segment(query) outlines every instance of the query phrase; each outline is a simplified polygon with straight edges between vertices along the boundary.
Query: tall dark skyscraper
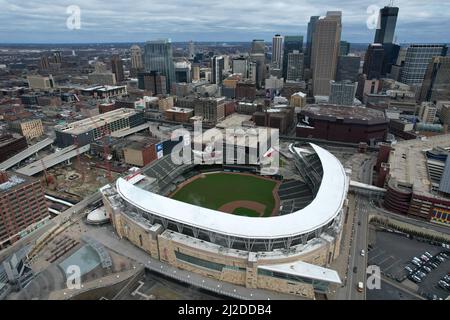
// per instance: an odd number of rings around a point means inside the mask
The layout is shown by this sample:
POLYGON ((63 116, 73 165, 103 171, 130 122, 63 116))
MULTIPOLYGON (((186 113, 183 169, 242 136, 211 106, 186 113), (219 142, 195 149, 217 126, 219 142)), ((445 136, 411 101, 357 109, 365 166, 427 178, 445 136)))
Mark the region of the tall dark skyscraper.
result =
POLYGON ((299 53, 303 52, 303 36, 290 36, 288 35, 284 37, 283 62, 283 79, 287 79, 288 56, 289 53, 293 53, 295 50, 301 52, 299 53))
POLYGON ((166 85, 166 77, 155 71, 150 72, 139 72, 137 77, 138 79, 138 87, 139 89, 151 91, 153 95, 167 94, 166 85))
POLYGON ((147 72, 155 71, 159 72, 166 77, 166 82, 168 91, 170 91, 172 83, 175 82, 175 76, 173 59, 172 46, 170 40, 164 40, 149 41, 144 44, 144 53, 143 57, 144 61, 144 67, 147 72))
POLYGON ((111 60, 111 65, 112 71, 115 75, 117 83, 118 82, 120 82, 124 81, 125 77, 124 76, 123 62, 122 60, 118 55, 114 55, 111 60))
POLYGON ((253 40, 251 48, 250 61, 255 63, 256 65, 256 84, 258 88, 261 88, 264 80, 265 78, 265 45, 264 40, 254 39, 256 40, 253 40))
POLYGON ((400 48, 400 46, 393 43, 394 41, 394 37, 396 24, 399 11, 399 7, 391 7, 387 6, 382 8, 379 13, 378 24, 375 35, 374 43, 378 43, 382 45, 384 50, 384 57, 382 69, 381 73, 384 77, 391 72, 392 65, 394 65, 397 59, 400 48))
POLYGON ((377 29, 375 35, 374 43, 378 43, 382 44, 393 43, 395 30, 399 9, 398 7, 390 7, 386 6, 380 10, 377 29))
POLYGON ((211 69, 212 67, 211 83, 220 85, 222 82, 224 66, 224 60, 223 56, 215 56, 211 58, 211 69))
POLYGON ((374 44, 370 44, 366 52, 365 57, 363 72, 367 77, 368 80, 376 79, 380 79, 382 73, 384 57, 384 50, 382 45, 378 43, 374 44))
POLYGON ((311 57, 312 43, 313 39, 313 35, 315 28, 315 26, 320 17, 321 16, 311 16, 308 24, 307 31, 307 50, 305 57, 305 66, 310 69, 311 57))
POLYGON ((338 59, 336 78, 337 82, 347 80, 354 82, 358 81, 358 75, 360 67, 360 62, 361 60, 359 56, 353 55, 355 56, 347 55, 345 56, 341 55, 338 59))

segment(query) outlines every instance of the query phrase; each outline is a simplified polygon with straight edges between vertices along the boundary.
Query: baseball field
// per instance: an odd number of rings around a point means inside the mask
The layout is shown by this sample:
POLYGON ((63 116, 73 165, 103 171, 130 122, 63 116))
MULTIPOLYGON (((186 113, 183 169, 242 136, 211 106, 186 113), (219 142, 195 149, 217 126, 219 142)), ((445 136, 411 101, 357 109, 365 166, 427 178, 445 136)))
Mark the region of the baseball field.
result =
POLYGON ((230 173, 219 172, 221 173, 201 174, 181 184, 177 190, 172 194, 171 198, 184 202, 211 209, 233 214, 254 217, 268 217, 277 214, 279 206, 279 201, 277 193, 279 182, 270 179, 250 174, 230 173))

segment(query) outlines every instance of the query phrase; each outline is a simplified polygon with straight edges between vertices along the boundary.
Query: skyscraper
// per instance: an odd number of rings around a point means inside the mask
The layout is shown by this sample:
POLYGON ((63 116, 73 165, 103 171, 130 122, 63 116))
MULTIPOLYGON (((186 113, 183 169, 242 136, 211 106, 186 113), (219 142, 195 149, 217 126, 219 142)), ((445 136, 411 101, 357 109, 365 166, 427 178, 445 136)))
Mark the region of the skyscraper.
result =
POLYGON ((283 37, 278 34, 273 37, 272 42, 272 67, 277 69, 281 69, 282 67, 283 53, 283 37))
POLYGON ((400 48, 400 46, 396 44, 390 43, 384 43, 386 44, 382 44, 384 52, 383 66, 382 69, 382 75, 385 76, 391 73, 392 66, 396 63, 399 54, 400 48))
POLYGON ((265 45, 264 40, 260 40, 256 39, 254 41, 253 39, 251 51, 250 60, 256 64, 256 84, 258 88, 262 87, 263 80, 265 79, 265 45))
POLYGON ((40 59, 39 65, 39 69, 44 71, 49 69, 50 67, 49 61, 47 56, 42 56, 40 59))
POLYGON ((232 61, 232 72, 241 74, 243 78, 247 78, 248 74, 248 61, 245 57, 241 56, 240 57, 234 58, 232 61))
POLYGON ((111 60, 111 65, 112 71, 115 75, 116 79, 117 82, 121 82, 125 79, 124 75, 123 62, 121 58, 117 55, 113 55, 112 59, 111 60))
POLYGON ((187 61, 183 61, 179 62, 176 62, 174 68, 175 66, 175 75, 176 83, 191 83, 191 76, 192 72, 191 67, 191 63, 187 61))
POLYGON ((413 86, 421 86, 427 68, 433 57, 440 56, 446 56, 447 52, 447 45, 431 44, 414 44, 409 46, 407 50, 404 67, 402 71, 401 82, 413 86))
POLYGON ((166 77, 155 71, 150 72, 142 72, 138 73, 138 87, 139 89, 151 91, 153 95, 163 95, 167 94, 166 85, 166 77))
POLYGON ((434 103, 438 101, 446 101, 450 100, 450 57, 437 56, 439 57, 433 57, 428 66, 424 78, 419 99, 421 102, 426 101, 430 101, 434 103))
POLYGON ((251 54, 265 54, 265 44, 264 40, 256 39, 252 41, 251 52, 251 54))
POLYGON ((188 47, 188 53, 189 57, 187 58, 191 59, 194 59, 195 55, 195 46, 193 42, 194 41, 190 41, 188 47))
POLYGON ((136 45, 134 45, 130 48, 131 54, 131 74, 133 77, 137 76, 137 73, 143 70, 142 53, 142 51, 140 47, 136 45))
POLYGON ((329 104, 344 105, 350 106, 353 105, 358 83, 349 81, 336 82, 332 80, 330 83, 330 89, 329 104))
POLYGON ((298 82, 303 80, 303 70, 304 58, 304 54, 298 51, 299 50, 294 50, 294 51, 288 54, 287 79, 286 77, 287 82, 288 81, 294 81, 298 82))
POLYGON ((313 36, 311 58, 311 64, 313 83, 313 95, 323 95, 328 96, 330 91, 330 81, 335 79, 341 32, 342 27, 341 22, 342 13, 338 11, 327 12, 327 16, 318 20, 315 25, 313 36))
POLYGON ((385 76, 391 73, 391 68, 395 63, 399 54, 400 46, 393 43, 396 25, 399 9, 398 7, 389 7, 387 6, 381 9, 380 9, 378 21, 378 25, 376 30, 374 42, 382 45, 384 50, 384 55, 381 73, 381 75, 385 76))
POLYGON ((215 56, 211 58, 211 68, 212 72, 211 79, 211 83, 220 85, 221 83, 222 85, 223 76, 224 64, 224 60, 223 56, 215 56))
POLYGON ((384 57, 384 50, 382 45, 378 43, 374 44, 369 45, 365 55, 364 65, 363 69, 363 73, 367 75, 368 80, 376 79, 380 79, 382 72, 384 57))
POLYGON ((282 69, 283 78, 287 80, 288 54, 294 52, 292 51, 296 50, 300 52, 303 52, 303 36, 290 36, 288 35, 284 37, 283 56, 283 65, 282 69))
POLYGON ((62 62, 62 56, 61 51, 56 51, 54 52, 53 53, 54 63, 61 64, 62 62))
POLYGON ((345 56, 339 56, 338 59, 336 78, 336 81, 340 81, 347 80, 354 82, 358 81, 358 77, 360 66, 360 62, 361 60, 359 56, 353 55, 347 55, 345 56))
POLYGON ((307 31, 307 50, 305 58, 305 67, 310 68, 311 60, 312 45, 313 39, 313 35, 315 30, 315 26, 320 17, 321 16, 311 16, 308 24, 307 31))
POLYGON ((350 43, 346 41, 340 41, 340 46, 339 55, 341 56, 345 56, 349 54, 350 50, 350 43))
POLYGON ((398 7, 390 7, 386 6, 381 9, 379 14, 378 23, 375 35, 374 43, 378 43, 383 44, 393 43, 395 30, 399 9, 398 7))
POLYGON ((144 53, 143 57, 144 63, 144 67, 147 72, 155 71, 159 72, 166 77, 166 85, 169 91, 171 90, 171 86, 175 79, 174 66, 173 61, 172 46, 170 40, 166 39, 162 40, 149 41, 144 44, 144 53))

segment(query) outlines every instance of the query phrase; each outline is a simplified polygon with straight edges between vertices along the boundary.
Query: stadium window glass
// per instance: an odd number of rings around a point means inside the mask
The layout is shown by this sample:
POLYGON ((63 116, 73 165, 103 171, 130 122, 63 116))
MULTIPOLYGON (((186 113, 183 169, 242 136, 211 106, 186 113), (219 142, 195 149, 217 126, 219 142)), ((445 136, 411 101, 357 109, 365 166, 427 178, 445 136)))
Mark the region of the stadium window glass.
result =
POLYGON ((221 272, 225 265, 205 260, 191 256, 176 251, 175 254, 177 259, 192 264, 205 268, 218 271, 221 272))

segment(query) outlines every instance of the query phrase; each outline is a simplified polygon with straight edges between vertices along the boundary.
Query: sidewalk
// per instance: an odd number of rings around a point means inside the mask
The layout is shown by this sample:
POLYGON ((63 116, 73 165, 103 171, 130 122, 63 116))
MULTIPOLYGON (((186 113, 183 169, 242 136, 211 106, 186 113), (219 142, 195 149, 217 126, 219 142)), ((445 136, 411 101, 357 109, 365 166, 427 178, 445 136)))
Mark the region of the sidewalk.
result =
POLYGON ((340 253, 338 258, 330 264, 330 268, 336 270, 339 274, 341 278, 342 284, 341 286, 336 288, 335 292, 329 292, 330 299, 337 300, 347 300, 347 281, 349 269, 350 253, 354 232, 353 227, 354 229, 355 205, 355 201, 356 197, 350 193, 348 197, 349 203, 348 216, 345 218, 346 222, 343 227, 343 231, 341 243, 340 253))

